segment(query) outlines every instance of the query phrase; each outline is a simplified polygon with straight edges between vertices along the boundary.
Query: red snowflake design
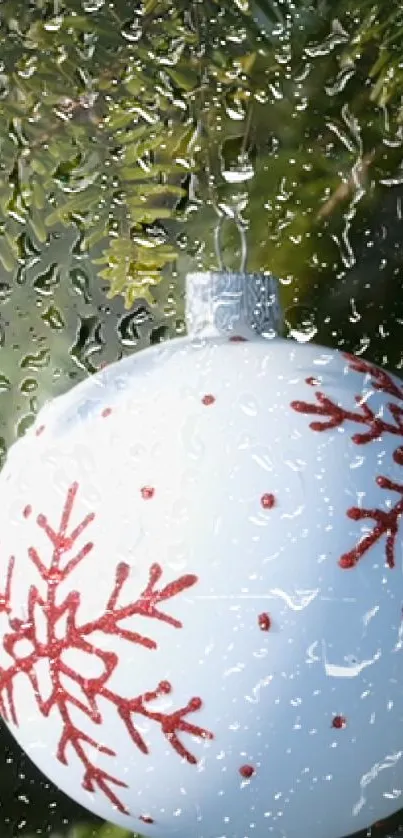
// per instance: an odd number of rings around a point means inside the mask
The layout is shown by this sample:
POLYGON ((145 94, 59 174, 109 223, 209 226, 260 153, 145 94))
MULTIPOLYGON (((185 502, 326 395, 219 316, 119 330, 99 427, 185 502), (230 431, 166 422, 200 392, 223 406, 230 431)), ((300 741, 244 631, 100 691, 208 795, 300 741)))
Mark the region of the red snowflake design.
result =
MULTIPOLYGON (((347 410, 331 400, 321 391, 315 391, 316 403, 293 401, 290 406, 297 412, 323 417, 322 421, 314 421, 310 423, 311 430, 321 432, 338 427, 349 421, 362 426, 364 431, 353 434, 352 441, 358 445, 365 445, 389 433, 397 438, 397 446, 393 454, 393 461, 403 467, 403 386, 399 386, 388 373, 368 362, 349 354, 343 353, 351 370, 369 377, 372 388, 394 398, 386 406, 389 412, 388 419, 374 412, 365 401, 365 397, 356 395, 355 400, 358 407, 354 410, 347 410)), ((347 516, 354 521, 371 520, 374 528, 349 551, 340 557, 339 564, 344 569, 353 568, 372 546, 385 536, 385 555, 387 565, 391 568, 395 566, 395 550, 400 521, 403 510, 403 483, 397 483, 382 475, 375 478, 378 487, 397 493, 398 499, 391 509, 368 509, 353 507, 347 510, 347 516)), ((307 384, 313 386, 319 383, 314 379, 307 379, 307 384)))
POLYGON ((117 654, 98 647, 92 638, 95 632, 118 637, 151 650, 158 647, 152 638, 120 626, 124 619, 141 616, 161 621, 175 628, 181 628, 183 623, 158 608, 162 603, 195 585, 198 577, 187 574, 159 588, 163 570, 157 562, 150 567, 148 582, 137 599, 126 604, 120 604, 124 587, 130 572, 130 566, 123 562, 117 564, 113 589, 102 614, 92 621, 80 623, 78 614, 82 595, 76 590, 70 591, 59 605, 59 589, 77 566, 87 559, 94 546, 90 540, 69 559, 78 539, 95 519, 91 512, 69 533, 70 520, 78 491, 78 483, 73 483, 68 490, 58 529, 53 529, 44 514, 37 515, 36 524, 48 537, 52 550, 50 564, 46 565, 34 547, 29 547, 28 554, 46 588, 46 595, 42 595, 34 584, 29 588, 26 620, 13 616, 11 594, 15 557, 10 557, 4 594, 0 595, 0 612, 7 614, 10 631, 3 636, 3 647, 13 661, 8 668, 0 668, 0 712, 6 720, 18 725, 14 696, 15 678, 24 673, 31 684, 40 713, 45 717, 55 710, 59 713, 63 727, 56 754, 58 760, 67 766, 69 748, 76 754, 83 766, 82 787, 89 791, 100 790, 121 813, 130 814, 113 787, 128 788, 126 783, 97 765, 91 754, 93 750, 114 758, 116 752, 97 741, 79 728, 72 711, 77 709, 94 724, 101 725, 103 720, 98 703, 102 698, 112 704, 135 746, 144 754, 149 754, 148 746, 135 724, 135 717, 145 717, 160 726, 161 732, 179 756, 191 764, 197 763, 197 759, 182 742, 181 735, 186 734, 203 739, 213 739, 213 734, 188 720, 189 715, 201 709, 202 702, 199 697, 192 697, 184 707, 169 713, 152 710, 152 704, 159 696, 172 693, 172 684, 164 679, 155 689, 127 699, 110 689, 109 682, 119 662, 117 654), (104 669, 99 677, 84 677, 64 662, 62 653, 67 650, 78 650, 97 658, 104 669), (42 658, 48 661, 52 688, 49 698, 43 699, 35 667, 42 658), (39 639, 36 624, 37 609, 41 610, 46 621, 47 637, 45 642, 39 639), (83 701, 67 690, 64 675, 82 690, 83 701), (21 641, 28 641, 31 649, 21 656, 17 650, 21 641), (65 635, 60 639, 57 629, 62 617, 65 621, 65 635))

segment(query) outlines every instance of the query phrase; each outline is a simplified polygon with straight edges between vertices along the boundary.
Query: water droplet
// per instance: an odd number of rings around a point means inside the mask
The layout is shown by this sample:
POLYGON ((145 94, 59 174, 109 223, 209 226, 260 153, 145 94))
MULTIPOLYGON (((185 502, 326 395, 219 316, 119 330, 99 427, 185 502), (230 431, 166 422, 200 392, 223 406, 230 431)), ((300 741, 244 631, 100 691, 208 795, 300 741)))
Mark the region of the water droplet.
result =
POLYGON ((254 417, 258 415, 258 403, 256 399, 253 395, 245 394, 239 400, 239 404, 241 409, 243 413, 250 417, 254 417))
POLYGON ((249 164, 241 167, 237 168, 222 170, 222 175, 224 179, 227 183, 236 184, 248 181, 254 176, 254 170, 253 165, 249 164))
POLYGON ((82 0, 83 11, 90 13, 98 11, 104 6, 105 0, 82 0))

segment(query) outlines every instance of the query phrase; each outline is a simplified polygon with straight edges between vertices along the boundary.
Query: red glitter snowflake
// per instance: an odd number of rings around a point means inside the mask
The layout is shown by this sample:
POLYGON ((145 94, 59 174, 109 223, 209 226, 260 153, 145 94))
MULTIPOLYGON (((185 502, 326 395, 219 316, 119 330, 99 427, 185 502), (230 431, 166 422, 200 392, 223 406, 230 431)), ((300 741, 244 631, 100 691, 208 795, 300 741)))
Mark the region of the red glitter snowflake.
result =
MULTIPOLYGON (((393 458, 398 465, 403 466, 403 386, 399 386, 388 373, 366 361, 345 353, 349 368, 353 371, 369 376, 373 389, 384 393, 395 400, 387 403, 389 414, 387 419, 373 411, 361 396, 357 395, 355 399, 357 406, 356 410, 347 410, 334 402, 319 390, 315 392, 316 403, 297 401, 291 402, 291 407, 298 412, 322 417, 322 421, 313 421, 310 425, 312 430, 321 432, 338 427, 349 421, 362 426, 363 430, 353 435, 351 440, 358 445, 365 445, 389 433, 397 438, 397 446, 394 451, 393 458)), ((352 568, 377 541, 385 536, 385 551, 386 561, 389 567, 394 567, 396 542, 403 508, 403 483, 397 483, 382 475, 375 478, 379 487, 395 493, 399 497, 391 509, 368 509, 353 507, 347 510, 348 518, 357 521, 368 520, 373 521, 373 529, 349 551, 340 557, 339 563, 342 568, 352 568)), ((313 386, 319 382, 313 379, 307 379, 307 384, 313 386)))
POLYGON ((88 514, 77 527, 70 529, 70 520, 79 486, 75 482, 68 490, 58 529, 54 529, 43 514, 37 515, 36 524, 46 534, 51 546, 51 560, 47 564, 32 545, 27 554, 45 585, 46 595, 41 594, 35 584, 29 588, 26 620, 13 616, 12 591, 15 557, 10 557, 4 594, 0 595, 0 611, 8 616, 9 632, 3 636, 3 645, 12 662, 7 668, 0 668, 0 711, 4 718, 18 725, 14 696, 15 678, 24 673, 31 685, 40 713, 47 718, 52 711, 58 711, 63 726, 56 755, 63 765, 68 765, 68 749, 74 752, 83 765, 82 787, 89 791, 100 790, 121 813, 130 814, 115 791, 115 787, 127 787, 126 783, 97 765, 96 751, 113 758, 116 754, 112 749, 98 742, 77 726, 77 709, 95 725, 103 724, 99 700, 106 700, 115 707, 117 715, 135 746, 144 754, 149 753, 147 743, 135 725, 135 716, 149 719, 159 725, 162 734, 181 758, 192 764, 198 760, 182 742, 182 733, 205 739, 213 739, 212 733, 190 722, 188 717, 202 707, 200 697, 192 697, 184 707, 166 714, 152 709, 153 702, 160 696, 172 693, 172 684, 164 679, 152 690, 127 699, 110 688, 109 683, 119 661, 116 653, 102 650, 93 638, 95 634, 113 635, 151 650, 158 646, 153 639, 121 625, 123 621, 140 616, 161 621, 175 628, 182 628, 181 622, 160 609, 161 604, 194 585, 198 581, 195 575, 184 575, 164 586, 159 586, 163 571, 157 562, 150 567, 148 582, 136 601, 121 604, 123 590, 131 568, 124 562, 117 564, 114 587, 102 613, 90 622, 79 622, 81 593, 73 589, 60 602, 60 586, 89 555, 94 545, 89 541, 72 556, 77 540, 94 520, 94 513, 88 514), (65 662, 63 654, 67 650, 75 650, 96 657, 103 667, 99 677, 84 677, 65 662), (42 696, 35 666, 44 658, 48 661, 52 690, 48 698, 42 696), (35 617, 39 608, 47 624, 47 640, 39 639, 35 617), (82 691, 82 701, 67 690, 65 675, 82 691), (57 630, 63 617, 65 622, 64 636, 60 638, 57 630), (21 641, 28 641, 29 649, 20 655, 21 641))

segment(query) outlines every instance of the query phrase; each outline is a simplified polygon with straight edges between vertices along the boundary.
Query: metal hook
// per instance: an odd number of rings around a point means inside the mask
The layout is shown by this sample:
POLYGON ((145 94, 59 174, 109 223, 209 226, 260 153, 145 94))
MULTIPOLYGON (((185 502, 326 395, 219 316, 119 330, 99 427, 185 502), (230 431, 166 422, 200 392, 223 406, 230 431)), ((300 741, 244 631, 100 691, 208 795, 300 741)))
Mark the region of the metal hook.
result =
POLYGON ((225 220, 229 220, 233 220, 240 236, 241 250, 240 272, 245 274, 248 253, 247 250, 246 225, 241 220, 238 215, 234 213, 233 218, 231 219, 226 215, 220 214, 214 233, 215 250, 220 271, 226 271, 227 270, 223 264, 221 242, 221 237, 223 225, 225 220))

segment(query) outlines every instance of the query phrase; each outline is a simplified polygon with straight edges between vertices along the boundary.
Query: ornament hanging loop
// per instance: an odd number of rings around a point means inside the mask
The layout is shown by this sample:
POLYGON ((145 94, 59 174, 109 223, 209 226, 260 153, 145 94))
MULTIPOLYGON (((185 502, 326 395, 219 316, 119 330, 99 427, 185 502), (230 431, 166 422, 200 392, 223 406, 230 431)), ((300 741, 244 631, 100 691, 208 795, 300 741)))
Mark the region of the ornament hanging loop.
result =
POLYGON ((237 209, 214 206, 219 218, 214 232, 215 248, 219 268, 215 271, 189 273, 186 278, 186 322, 188 334, 194 337, 237 337, 249 340, 273 337, 281 333, 283 326, 283 319, 279 296, 279 282, 273 275, 264 273, 247 273, 247 242, 246 233, 247 225, 240 216, 237 209), (231 221, 235 223, 240 237, 241 247, 241 259, 239 269, 224 266, 222 255, 221 239, 224 221, 231 221))
POLYGON ((219 217, 214 233, 215 251, 217 259, 219 272, 230 271, 234 269, 224 267, 222 255, 222 234, 225 221, 233 221, 238 231, 240 239, 241 249, 239 272, 245 274, 248 254, 247 248, 246 227, 245 222, 241 219, 236 211, 232 212, 231 215, 223 213, 218 209, 219 217))

